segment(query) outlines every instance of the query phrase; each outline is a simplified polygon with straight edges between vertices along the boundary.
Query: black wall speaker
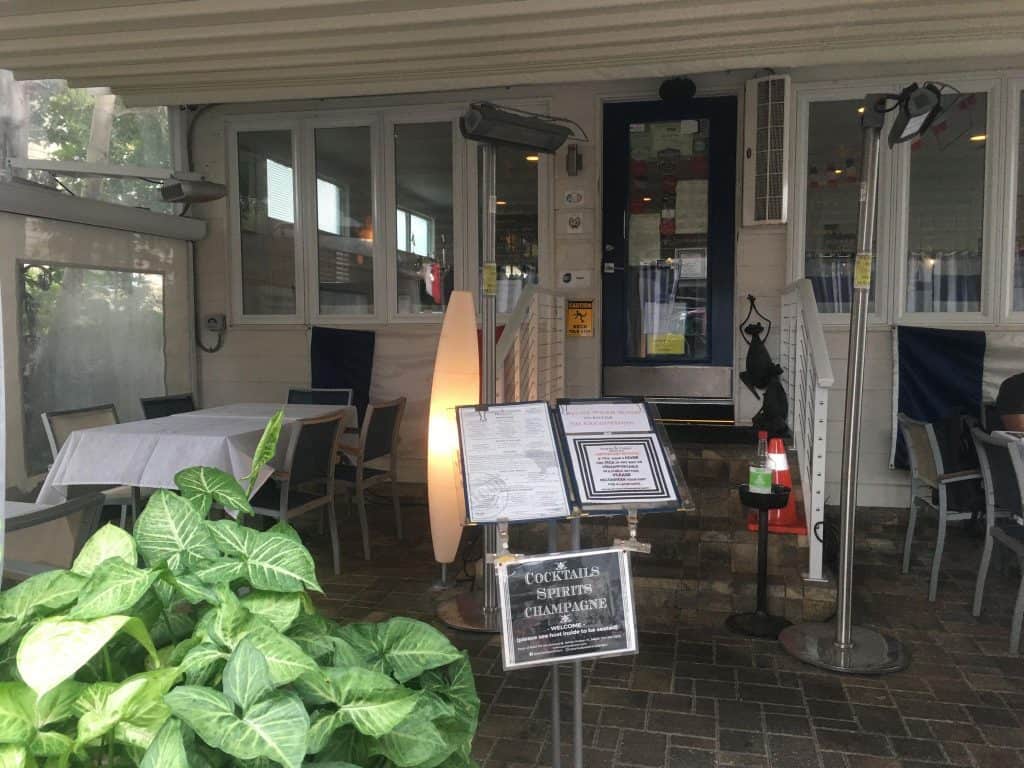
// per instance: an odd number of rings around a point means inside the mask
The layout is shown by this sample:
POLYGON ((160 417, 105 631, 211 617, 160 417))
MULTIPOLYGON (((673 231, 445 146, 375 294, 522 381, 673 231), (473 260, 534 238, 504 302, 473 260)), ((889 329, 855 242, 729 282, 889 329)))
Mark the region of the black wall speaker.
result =
POLYGON ((696 87, 694 82, 689 78, 674 77, 663 81, 659 88, 659 96, 663 101, 678 104, 683 104, 694 98, 696 91, 696 87))

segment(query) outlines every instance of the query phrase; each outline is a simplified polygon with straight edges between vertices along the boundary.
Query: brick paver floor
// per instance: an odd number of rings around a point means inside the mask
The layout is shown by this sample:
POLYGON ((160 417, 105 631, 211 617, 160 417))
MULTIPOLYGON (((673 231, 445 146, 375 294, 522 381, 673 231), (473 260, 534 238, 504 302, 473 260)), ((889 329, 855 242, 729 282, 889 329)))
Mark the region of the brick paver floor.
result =
MULTIPOLYGON (((639 655, 584 665, 584 765, 588 768, 639 766, 667 768, 709 768, 713 766, 771 766, 779 768, 924 768, 931 765, 988 768, 1024 766, 1024 659, 1008 656, 1009 616, 1017 585, 1017 573, 992 570, 984 615, 976 620, 969 611, 982 539, 951 527, 937 602, 927 602, 927 575, 935 529, 921 530, 910 575, 900 575, 898 565, 902 539, 901 514, 866 514, 861 539, 870 542, 857 557, 855 620, 898 636, 913 659, 907 671, 882 677, 854 677, 822 673, 789 657, 777 643, 738 637, 723 628, 720 616, 711 614, 661 631, 644 632, 642 615, 639 655)), ((330 574, 329 548, 314 540, 326 596, 320 601, 328 613, 342 620, 375 620, 402 614, 435 622, 434 603, 450 593, 430 589, 439 572, 431 557, 424 506, 406 503, 406 542, 395 541, 391 514, 385 506, 370 506, 374 561, 367 563, 360 557, 358 532, 350 516, 344 523, 342 576, 330 574)), ((550 671, 546 668, 503 673, 496 636, 450 633, 455 643, 471 654, 483 707, 474 753, 482 768, 531 768, 551 765, 550 671)), ((563 696, 563 766, 568 766, 570 700, 563 696)), ((562 692, 570 687, 569 667, 562 668, 562 692)))

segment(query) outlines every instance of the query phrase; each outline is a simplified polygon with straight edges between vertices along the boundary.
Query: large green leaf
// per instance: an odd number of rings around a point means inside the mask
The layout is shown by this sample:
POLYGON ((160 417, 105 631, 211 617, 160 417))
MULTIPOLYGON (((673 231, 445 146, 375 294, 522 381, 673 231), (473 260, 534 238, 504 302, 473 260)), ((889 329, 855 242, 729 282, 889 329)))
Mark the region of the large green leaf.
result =
POLYGON ((281 686, 291 682, 303 674, 315 670, 318 666, 297 644, 281 633, 262 623, 255 621, 245 636, 266 658, 274 685, 281 686))
POLYGON ((58 617, 43 620, 29 631, 22 640, 17 653, 17 668, 22 679, 39 695, 43 695, 71 677, 121 631, 138 640, 158 665, 159 660, 148 631, 139 619, 122 615, 115 615, 88 621, 81 621, 58 617))
POLYGON ((179 471, 175 476, 175 483, 184 497, 191 500, 197 499, 206 508, 209 504, 208 499, 220 504, 226 508, 250 514, 252 509, 245 491, 234 477, 223 471, 215 468, 198 466, 179 471))
MULTIPOLYGON (((55 731, 41 731, 36 733, 30 746, 30 752, 37 757, 60 758, 54 762, 58 765, 62 764, 62 760, 68 757, 73 750, 74 742, 68 735, 55 731)), ((47 766, 52 764, 49 760, 47 766)))
POLYGON ((135 567, 138 563, 138 555, 135 542, 130 533, 112 524, 108 523, 94 533, 84 545, 75 559, 71 570, 83 576, 91 576, 98 566, 111 558, 115 558, 127 565, 135 567))
POLYGON ((29 762, 29 756, 25 747, 12 745, 0 745, 0 768, 33 768, 35 762, 29 762))
POLYGON ((231 558, 219 558, 202 565, 194 570, 195 577, 200 581, 209 585, 228 584, 246 575, 246 566, 243 561, 231 558))
POLYGON ((179 686, 167 694, 165 701, 175 715, 191 727, 204 742, 240 760, 270 759, 286 768, 301 768, 306 752, 306 735, 308 728, 308 715, 300 700, 294 694, 278 691, 268 698, 255 704, 240 717, 235 714, 232 704, 224 695, 210 689, 191 686, 179 686))
POLYGON ((109 558, 96 567, 84 588, 76 604, 68 614, 71 619, 92 619, 115 614, 125 613, 136 604, 159 577, 159 572, 154 569, 141 569, 118 558, 109 558))
POLYGON ((232 520, 221 520, 208 523, 209 529, 217 545, 225 555, 242 559, 246 566, 246 574, 252 586, 257 589, 279 592, 298 592, 306 588, 322 591, 315 578, 315 566, 312 556, 302 544, 283 534, 269 531, 259 532, 241 525, 232 520))
POLYGON ((86 685, 73 680, 67 680, 38 699, 35 703, 35 723, 37 728, 61 722, 75 715, 74 705, 86 685))
POLYGON ((166 563, 171 572, 178 573, 197 565, 205 560, 217 557, 218 553, 203 520, 195 510, 184 498, 166 490, 158 490, 150 499, 145 510, 136 522, 135 536, 139 549, 151 568, 166 563))
POLYGON ((122 735, 130 735, 133 742, 144 742, 136 745, 146 748, 168 714, 161 700, 181 674, 177 668, 165 668, 141 673, 133 676, 111 688, 104 687, 90 691, 89 701, 78 722, 76 745, 84 745, 103 737, 117 726, 124 723, 142 724, 144 733, 140 735, 132 733, 122 735))
POLYGON ((282 426, 284 413, 282 408, 272 416, 265 428, 252 459, 250 473, 244 478, 248 481, 247 496, 251 496, 260 472, 266 464, 270 462, 274 457, 282 426))
POLYGON ((434 724, 421 718, 409 717, 380 739, 379 752, 400 768, 431 768, 444 760, 454 749, 454 745, 449 744, 434 724))
POLYGON ((328 683, 326 690, 330 698, 333 711, 316 721, 311 727, 310 738, 311 749, 318 751, 324 747, 333 731, 342 726, 350 724, 367 736, 380 737, 391 730, 409 715, 417 705, 418 697, 417 692, 399 685, 387 675, 358 667, 345 668, 325 668, 320 671, 328 683))
POLYGON ((228 653, 212 643, 203 642, 189 650, 180 663, 180 668, 183 673, 188 684, 193 685, 204 685, 215 675, 219 672, 228 657, 228 653))
POLYGON ((243 639, 235 649, 225 667, 223 675, 223 688, 225 695, 243 711, 247 711, 260 700, 264 698, 275 689, 266 658, 262 654, 249 639, 243 639))
POLYGON ((0 686, 0 744, 17 744, 28 745, 35 732, 35 693, 23 682, 2 682, 0 686))
MULTIPOLYGON (((287 636, 296 642, 302 649, 319 663, 323 663, 329 660, 334 652, 334 644, 339 639, 331 636, 331 627, 324 618, 316 614, 300 614, 287 630, 287 636)), ((336 662, 334 666, 343 666, 336 662)))
POLYGON ((163 725, 146 752, 140 764, 140 768, 189 768, 189 763, 182 733, 181 721, 171 717, 163 725))
POLYGON ((427 670, 444 666, 460 659, 462 655, 440 631, 423 622, 402 617, 397 617, 380 624, 353 624, 342 628, 338 633, 341 638, 350 644, 355 652, 363 657, 368 665, 392 675, 402 683, 417 677, 427 670))
POLYGON ((242 605, 256 617, 266 621, 279 631, 286 632, 301 612, 303 605, 303 593, 282 593, 256 590, 240 598, 242 605))
POLYGON ((52 570, 35 575, 6 591, 0 594, 0 642, 5 642, 11 637, 30 619, 63 609, 75 602, 86 580, 84 576, 63 570, 52 570))

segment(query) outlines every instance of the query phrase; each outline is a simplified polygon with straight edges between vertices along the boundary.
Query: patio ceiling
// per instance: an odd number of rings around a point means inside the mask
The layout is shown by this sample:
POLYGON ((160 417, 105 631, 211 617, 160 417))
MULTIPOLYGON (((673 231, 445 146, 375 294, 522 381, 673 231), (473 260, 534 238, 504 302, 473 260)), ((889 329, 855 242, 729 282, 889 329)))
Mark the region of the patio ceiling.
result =
POLYGON ((712 70, 1015 55, 1024 49, 1024 4, 1018 0, 599 0, 160 0, 0 0, 0 68, 13 69, 18 79, 65 78, 75 86, 108 86, 134 104, 172 104, 396 93, 472 87, 698 73, 712 70))

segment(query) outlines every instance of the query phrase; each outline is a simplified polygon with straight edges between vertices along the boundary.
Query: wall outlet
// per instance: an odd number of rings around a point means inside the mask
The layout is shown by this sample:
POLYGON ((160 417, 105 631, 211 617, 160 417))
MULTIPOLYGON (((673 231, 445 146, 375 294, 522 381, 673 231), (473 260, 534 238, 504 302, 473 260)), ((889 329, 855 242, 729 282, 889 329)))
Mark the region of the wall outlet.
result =
POLYGON ((206 331, 217 333, 225 332, 226 328, 226 316, 223 314, 212 314, 204 317, 203 321, 203 325, 206 331))

